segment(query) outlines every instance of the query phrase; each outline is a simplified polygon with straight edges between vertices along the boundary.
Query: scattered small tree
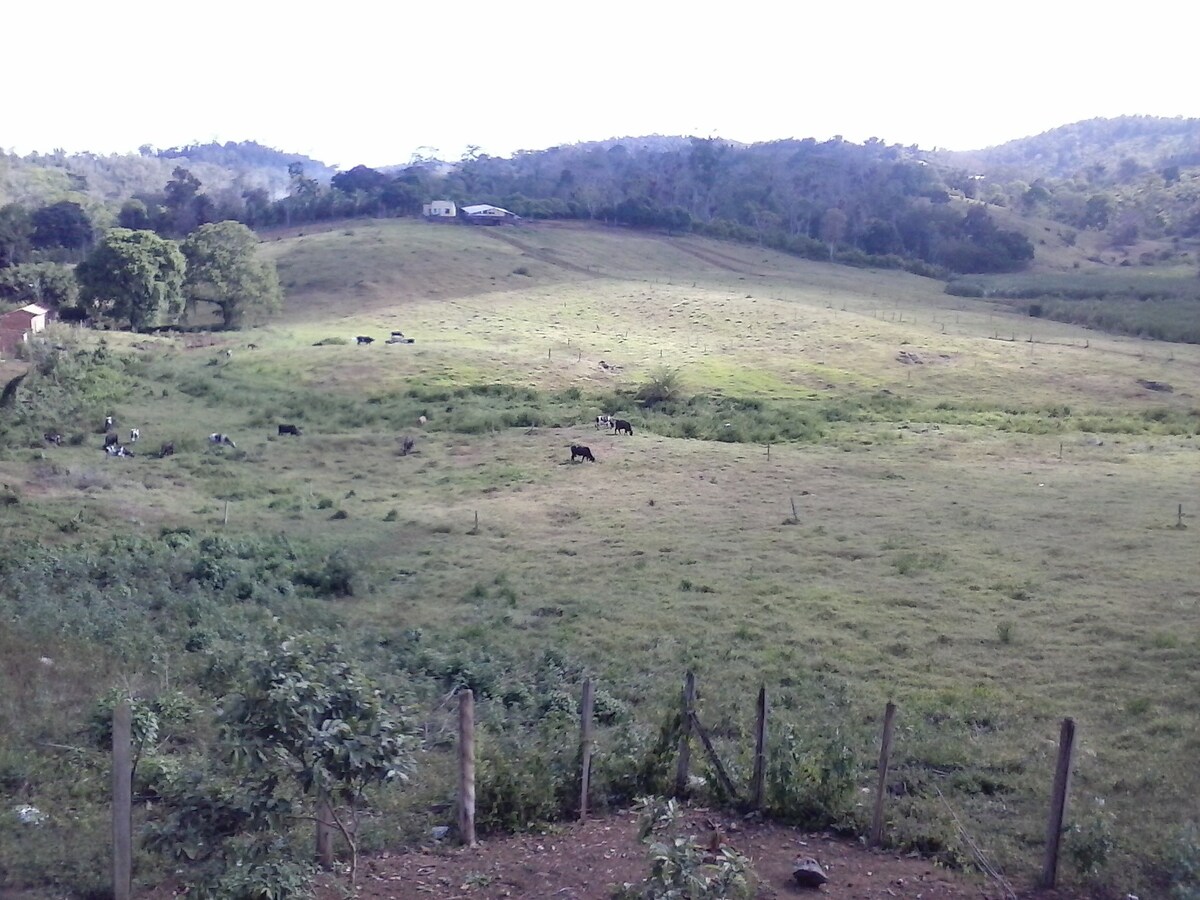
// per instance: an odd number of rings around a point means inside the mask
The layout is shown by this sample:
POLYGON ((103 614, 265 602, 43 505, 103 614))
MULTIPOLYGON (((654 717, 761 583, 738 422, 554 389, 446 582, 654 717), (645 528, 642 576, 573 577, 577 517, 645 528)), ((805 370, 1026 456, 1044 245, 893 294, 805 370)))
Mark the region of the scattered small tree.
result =
POLYGON ((828 247, 830 260, 833 259, 836 246, 844 237, 848 222, 847 214, 839 208, 829 208, 821 218, 821 239, 828 247))
POLYGON ((407 722, 391 711, 382 693, 344 659, 338 646, 292 639, 251 662, 240 691, 228 699, 223 720, 223 736, 236 767, 255 778, 279 779, 279 784, 291 783, 309 803, 313 811, 326 803, 350 850, 352 882, 357 870, 357 827, 365 792, 374 785, 406 779, 411 759, 407 722))

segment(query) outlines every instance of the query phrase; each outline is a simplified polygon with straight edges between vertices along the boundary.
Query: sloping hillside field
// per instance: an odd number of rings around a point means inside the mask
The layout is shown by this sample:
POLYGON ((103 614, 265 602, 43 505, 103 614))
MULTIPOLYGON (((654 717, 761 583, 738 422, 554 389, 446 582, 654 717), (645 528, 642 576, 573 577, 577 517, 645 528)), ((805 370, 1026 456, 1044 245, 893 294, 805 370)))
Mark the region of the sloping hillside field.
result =
MULTIPOLYGON (((282 319, 252 332, 138 335, 59 329, 3 417, 0 611, 0 886, 81 891, 104 882, 107 778, 103 701, 112 689, 189 698, 194 715, 156 740, 137 821, 163 820, 161 775, 212 740, 211 710, 238 658, 300 631, 333 637, 358 667, 406 697, 421 740, 410 784, 374 795, 362 846, 379 848, 453 820, 452 688, 469 684, 479 700, 481 826, 511 826, 570 808, 578 742, 574 716, 583 677, 597 679, 602 714, 595 803, 625 803, 645 776, 687 670, 697 673, 700 715, 735 782, 749 783, 755 693, 765 683, 771 700, 776 812, 801 824, 862 829, 869 822, 880 724, 887 700, 899 706, 888 808, 888 841, 970 867, 972 842, 1018 883, 1039 870, 1060 719, 1078 724, 1063 870, 1066 880, 1159 897, 1173 876, 1200 785, 1200 346, 1114 338, 943 293, 939 281, 807 262, 744 246, 580 227, 468 228, 357 222, 343 229, 266 240, 288 297, 282 319), (102 454, 104 415, 142 434, 132 459, 102 454), (601 413, 629 420, 633 435, 595 429, 601 413), (49 819, 25 826, 7 813, 27 803, 49 819), (596 462, 571 462, 571 444, 589 446, 596 462), (394 330, 415 343, 385 343, 394 330)), ((170 863, 139 849, 139 878, 154 882, 170 863)))

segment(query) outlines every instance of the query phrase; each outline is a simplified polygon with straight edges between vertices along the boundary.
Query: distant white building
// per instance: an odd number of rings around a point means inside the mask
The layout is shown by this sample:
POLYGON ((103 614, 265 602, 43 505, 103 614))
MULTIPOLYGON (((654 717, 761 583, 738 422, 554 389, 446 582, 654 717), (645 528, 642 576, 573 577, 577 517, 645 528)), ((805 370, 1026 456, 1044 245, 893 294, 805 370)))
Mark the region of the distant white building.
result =
POLYGON ((461 209, 468 221, 477 224, 498 224, 504 222, 516 222, 521 218, 510 211, 499 207, 485 204, 465 206, 461 209))
POLYGON ((458 216, 455 202, 447 200, 436 200, 423 205, 423 214, 426 218, 437 219, 454 219, 458 216))

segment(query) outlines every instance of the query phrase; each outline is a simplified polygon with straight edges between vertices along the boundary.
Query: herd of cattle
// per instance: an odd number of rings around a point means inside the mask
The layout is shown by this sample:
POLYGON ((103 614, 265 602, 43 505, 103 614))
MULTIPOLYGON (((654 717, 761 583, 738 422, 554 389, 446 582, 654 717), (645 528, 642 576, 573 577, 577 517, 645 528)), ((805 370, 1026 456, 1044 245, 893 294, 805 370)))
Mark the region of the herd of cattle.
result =
MULTIPOLYGON (((103 424, 104 440, 103 449, 108 456, 127 458, 135 457, 135 452, 120 441, 112 415, 105 417, 103 424)), ((633 435, 633 427, 629 421, 610 415, 598 415, 595 421, 596 429, 612 429, 611 433, 633 435)), ((595 456, 587 445, 571 444, 571 463, 577 460, 596 462, 595 456)), ((213 445, 226 446, 236 449, 236 444, 230 435, 219 432, 208 434, 208 442, 213 445)), ((277 425, 278 436, 300 436, 304 433, 298 425, 288 423, 277 425)), ((175 453, 174 441, 166 441, 161 444, 158 456, 164 458, 175 453)), ((401 454, 406 456, 413 451, 415 441, 410 435, 402 438, 401 454)), ((64 442, 60 432, 45 432, 43 436, 46 442, 58 446, 64 442)), ((128 445, 136 444, 141 438, 140 428, 130 428, 128 445)), ((424 426, 427 420, 423 414, 418 420, 419 425, 424 426)))
MULTIPOLYGON (((385 343, 390 344, 411 344, 415 343, 415 339, 407 337, 400 331, 392 331, 385 343)), ((369 345, 375 342, 375 338, 367 335, 358 335, 356 338, 356 344, 360 345, 369 345)))
MULTIPOLYGON (((629 421, 605 414, 597 416, 595 422, 595 428, 598 430, 603 428, 612 429, 612 434, 622 434, 633 435, 633 427, 629 421)), ((584 445, 572 444, 570 448, 571 452, 571 462, 578 460, 596 462, 595 458, 590 448, 584 445)))
MULTIPOLYGON (((105 417, 103 424, 104 439, 102 448, 107 455, 114 457, 133 458, 137 454, 128 446, 121 443, 120 437, 115 428, 114 418, 110 415, 105 417)), ((226 446, 236 449, 236 442, 227 434, 216 432, 208 435, 208 442, 215 445, 226 446)), ((300 427, 294 424, 278 424, 278 435, 302 436, 303 432, 300 427)), ((45 441, 56 446, 61 446, 64 439, 62 433, 49 431, 42 434, 45 441)), ((175 454, 175 445, 172 440, 161 443, 158 456, 163 458, 175 454)), ((140 427, 130 428, 128 445, 136 444, 141 438, 140 427)), ((404 449, 406 455, 412 449, 413 443, 412 438, 405 438, 404 449)))

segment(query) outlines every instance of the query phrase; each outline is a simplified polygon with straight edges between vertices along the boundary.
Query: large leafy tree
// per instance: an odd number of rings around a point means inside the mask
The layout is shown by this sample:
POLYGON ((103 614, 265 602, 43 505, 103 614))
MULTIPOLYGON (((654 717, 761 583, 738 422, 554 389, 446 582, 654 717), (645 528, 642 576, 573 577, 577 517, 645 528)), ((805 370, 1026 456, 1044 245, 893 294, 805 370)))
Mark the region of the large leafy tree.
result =
POLYGON ((225 328, 236 328, 251 314, 273 312, 281 305, 281 291, 274 263, 258 257, 258 241, 253 231, 239 222, 225 221, 201 226, 182 243, 182 251, 187 261, 185 292, 189 302, 210 302, 219 308, 225 328))
POLYGON ((178 237, 186 235, 199 225, 211 221, 214 205, 212 199, 205 194, 199 193, 203 183, 189 170, 179 165, 173 171, 173 176, 164 189, 164 212, 159 230, 163 233, 178 237))
POLYGON ((90 246, 94 238, 94 231, 91 219, 81 205, 71 201, 61 201, 41 208, 34 211, 31 217, 33 246, 39 249, 59 247, 80 251, 90 246))
POLYGON ((118 215, 117 223, 121 227, 133 230, 150 230, 154 223, 149 210, 144 200, 132 198, 123 203, 118 215))
POLYGON ((11 203, 0 208, 0 268, 16 265, 26 259, 31 248, 31 238, 33 227, 28 211, 19 204, 11 203))
POLYGON ((334 189, 350 194, 361 192, 369 194, 378 194, 390 181, 388 176, 366 166, 359 165, 346 172, 339 173, 332 176, 331 184, 334 189))
POLYGON ((186 261, 176 242, 163 238, 151 231, 114 228, 108 231, 89 255, 76 269, 82 304, 94 315, 108 316, 118 321, 127 320, 131 329, 140 330, 176 321, 183 309, 184 298, 183 289, 186 261))
POLYGON ((36 263, 25 263, 0 269, 0 299, 21 304, 33 303, 49 304, 61 314, 64 308, 73 306, 78 296, 78 286, 69 266, 51 262, 36 263))

